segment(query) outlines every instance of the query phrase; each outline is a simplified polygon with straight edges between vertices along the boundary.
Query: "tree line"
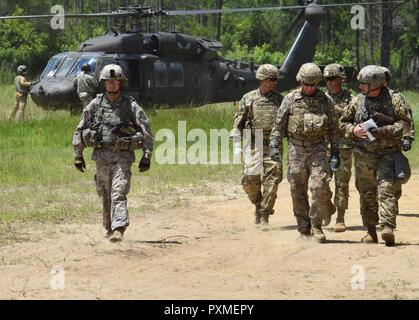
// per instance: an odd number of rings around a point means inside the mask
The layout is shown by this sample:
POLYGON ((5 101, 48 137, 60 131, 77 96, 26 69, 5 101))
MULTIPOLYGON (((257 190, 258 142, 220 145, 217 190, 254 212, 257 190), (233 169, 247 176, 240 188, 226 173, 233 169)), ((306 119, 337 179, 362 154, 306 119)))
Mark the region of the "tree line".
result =
MULTIPOLYGON (((415 79, 415 68, 419 62, 418 54, 419 48, 418 31, 419 13, 417 1, 411 0, 400 6, 395 6, 390 12, 384 11, 381 5, 365 6, 366 17, 365 30, 354 31, 351 26, 352 15, 349 7, 331 8, 321 25, 318 36, 320 40, 314 61, 323 64, 338 62, 352 66, 372 64, 380 64, 384 39, 390 45, 389 58, 389 65, 400 86, 412 86, 415 79)), ((299 10, 289 10, 279 11, 273 10, 266 12, 203 15, 153 18, 141 22, 143 32, 168 31, 179 31, 197 36, 220 40, 224 47, 219 53, 228 58, 249 60, 253 59, 257 64, 264 63, 282 64, 305 19, 297 19, 299 10)), ((33 74, 39 74, 50 57, 59 52, 77 50, 80 43, 88 39, 106 33, 110 25, 121 28, 121 20, 103 18, 85 19, 66 19, 64 30, 52 30, 49 20, 12 20, 0 22, 0 81, 10 81, 17 64, 28 64, 33 74)), ((52 6, 57 4, 63 6, 66 13, 91 13, 117 10, 120 5, 139 5, 170 10, 185 10, 225 8, 285 6, 301 4, 306 2, 299 0, 201 0, 196 1, 176 0, 151 0, 147 1, 113 0, 64 0, 60 1, 44 0, 0 0, 0 15, 49 14, 52 6)), ((354 1, 337 0, 326 3, 350 3, 354 1)))

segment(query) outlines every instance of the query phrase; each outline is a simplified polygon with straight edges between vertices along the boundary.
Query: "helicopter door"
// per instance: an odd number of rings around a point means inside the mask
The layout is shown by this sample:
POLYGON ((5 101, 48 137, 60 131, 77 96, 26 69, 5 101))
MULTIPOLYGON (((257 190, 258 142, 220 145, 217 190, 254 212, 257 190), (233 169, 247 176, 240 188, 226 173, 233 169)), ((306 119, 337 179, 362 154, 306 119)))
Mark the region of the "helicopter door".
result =
POLYGON ((147 63, 141 63, 140 61, 139 68, 139 98, 144 104, 146 100, 148 104, 149 103, 152 104, 155 102, 154 93, 154 81, 153 64, 147 63))
POLYGON ((153 63, 154 73, 154 85, 155 101, 158 103, 167 103, 171 105, 179 103, 185 100, 185 74, 184 65, 179 62, 165 62, 160 60, 153 63))
POLYGON ((183 63, 175 62, 170 62, 169 65, 170 92, 169 94, 173 97, 172 98, 175 103, 179 103, 184 100, 185 94, 186 94, 185 89, 185 72, 183 63))
POLYGON ((127 90, 126 90, 128 94, 137 98, 139 97, 140 85, 140 76, 139 65, 138 60, 128 60, 125 65, 128 81, 128 85, 127 90))

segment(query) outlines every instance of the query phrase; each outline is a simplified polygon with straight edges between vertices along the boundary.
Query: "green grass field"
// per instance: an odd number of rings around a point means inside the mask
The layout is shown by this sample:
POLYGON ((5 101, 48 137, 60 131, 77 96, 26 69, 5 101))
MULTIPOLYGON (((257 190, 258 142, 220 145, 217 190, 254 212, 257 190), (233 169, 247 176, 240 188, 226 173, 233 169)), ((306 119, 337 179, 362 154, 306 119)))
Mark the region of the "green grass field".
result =
MULTIPOLYGON (((83 174, 75 170, 73 165, 72 134, 79 120, 79 116, 72 116, 66 111, 45 111, 38 108, 30 101, 27 108, 25 121, 19 123, 7 121, 13 102, 14 87, 0 86, 0 174, 1 178, 0 189, 0 222, 7 224, 16 221, 48 221, 56 223, 64 221, 87 221, 102 209, 93 184, 94 162, 90 160, 91 150, 86 149, 87 172, 83 174)), ((136 169, 141 153, 139 151, 133 169, 134 174, 129 199, 141 199, 130 205, 132 211, 151 212, 156 202, 167 201, 169 206, 174 206, 188 198, 188 193, 199 194, 211 194, 211 188, 206 188, 209 182, 220 182, 239 183, 241 176, 241 166, 232 164, 220 165, 158 165, 154 162, 150 171, 141 175, 136 169)), ((208 133, 210 129, 231 129, 234 115, 235 106, 231 104, 220 104, 194 108, 152 110, 147 112, 152 121, 153 134, 163 127, 177 132, 178 121, 187 121, 187 129, 200 128, 208 133)), ((405 92, 404 94, 414 110, 416 124, 419 125, 419 92, 405 92)), ((419 167, 419 144, 415 143, 414 148, 408 155, 413 167, 419 167)))

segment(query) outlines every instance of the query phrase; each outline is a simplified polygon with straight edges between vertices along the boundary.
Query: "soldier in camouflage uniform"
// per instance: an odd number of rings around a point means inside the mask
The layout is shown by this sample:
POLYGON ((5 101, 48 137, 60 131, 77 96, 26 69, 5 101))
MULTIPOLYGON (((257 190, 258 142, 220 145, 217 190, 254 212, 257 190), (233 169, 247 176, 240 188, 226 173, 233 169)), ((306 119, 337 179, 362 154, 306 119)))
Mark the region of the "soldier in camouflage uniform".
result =
MULTIPOLYGON (((415 139, 415 127, 413 119, 413 113, 411 108, 409 104, 406 103, 407 106, 410 113, 410 118, 411 116, 412 121, 410 125, 405 131, 402 138, 401 143, 401 149, 406 152, 411 150, 412 144, 415 139)), ((391 96, 395 94, 400 96, 401 97, 405 100, 401 93, 397 92, 397 91, 392 89, 389 87, 391 78, 391 73, 389 69, 385 67, 381 67, 384 72, 386 76, 385 88, 386 87, 387 87, 391 96)))
POLYGON ((302 237, 313 236, 316 241, 323 243, 326 239, 321 227, 323 218, 330 215, 336 210, 331 201, 332 195, 329 185, 331 178, 329 164, 329 159, 327 155, 329 141, 331 146, 331 157, 336 160, 336 168, 339 168, 339 139, 336 115, 333 111, 334 107, 332 99, 316 87, 322 78, 322 73, 318 66, 313 63, 307 63, 302 66, 297 75, 297 81, 302 85, 298 89, 291 91, 284 99, 278 111, 274 127, 271 134, 270 141, 271 155, 280 154, 282 147, 282 139, 288 136, 288 177, 291 187, 294 214, 296 218, 299 231, 302 237), (308 182, 311 177, 311 185, 312 201, 310 207, 308 199, 308 182))
POLYGON ((82 104, 84 108, 91 102, 96 95, 99 85, 97 81, 93 76, 89 74, 91 70, 91 66, 86 63, 81 67, 82 73, 74 79, 74 86, 77 87, 77 93, 82 104))
POLYGON ((354 147, 353 151, 355 161, 356 187, 360 195, 361 212, 363 223, 368 229, 367 234, 361 241, 365 243, 378 243, 376 225, 380 224, 383 230, 381 235, 387 246, 393 246, 395 242, 394 230, 396 226, 396 216, 398 212, 398 199, 401 192, 401 181, 395 176, 395 166, 394 153, 399 152, 400 144, 403 134, 411 121, 410 113, 407 104, 401 95, 395 93, 391 95, 385 85, 385 75, 381 67, 371 65, 364 67, 357 76, 360 83, 361 94, 354 98, 340 120, 340 129, 347 138, 354 141, 354 147), (369 139, 367 133, 362 127, 366 120, 374 119, 378 127, 369 131, 373 136, 373 142, 369 139))
POLYGON ((14 83, 16 90, 15 99, 15 103, 12 111, 10 115, 9 114, 9 119, 12 120, 16 117, 17 120, 23 120, 24 116, 24 113, 27 103, 28 94, 32 86, 32 82, 28 82, 26 79, 27 71, 27 67, 24 65, 22 65, 17 68, 17 75, 15 79, 14 83))
POLYGON ((263 141, 253 143, 250 152, 253 154, 259 154, 260 158, 253 162, 245 163, 245 170, 242 182, 243 188, 250 200, 255 206, 255 225, 262 225, 262 230, 267 230, 269 223, 269 216, 275 213, 273 209, 277 195, 278 186, 282 179, 282 160, 280 156, 273 161, 270 157, 269 152, 269 136, 272 129, 276 113, 281 103, 283 97, 273 89, 277 86, 278 76, 278 68, 272 65, 266 64, 260 66, 255 74, 260 83, 259 88, 244 95, 240 102, 239 109, 235 116, 233 135, 236 141, 240 141, 245 129, 250 130, 252 142, 256 139, 255 132, 262 132, 263 137, 263 141))
POLYGON ((143 155, 139 165, 139 171, 143 172, 149 170, 153 146, 153 139, 148 119, 143 110, 132 97, 121 94, 121 87, 126 80, 121 67, 117 65, 108 65, 103 68, 99 80, 104 82, 106 93, 97 95, 95 99, 90 102, 84 110, 79 124, 74 134, 73 141, 75 153, 75 167, 82 172, 86 169, 83 153, 84 147, 94 147, 92 158, 96 163, 97 172, 95 179, 97 190, 102 199, 103 205, 103 226, 110 241, 115 242, 121 241, 124 233, 129 224, 129 219, 127 207, 127 195, 130 189, 131 169, 132 164, 135 160, 134 150, 143 148, 143 155))
MULTIPOLYGON (((341 161, 341 165, 337 171, 333 173, 335 180, 335 185, 334 204, 337 210, 337 216, 336 223, 334 227, 334 232, 344 232, 346 229, 344 218, 345 212, 348 208, 349 190, 349 182, 351 177, 352 161, 352 150, 353 142, 340 135, 339 146, 339 153, 341 161)), ((350 91, 342 88, 342 84, 346 79, 346 75, 344 67, 339 64, 330 64, 325 67, 323 74, 328 89, 328 93, 335 103, 335 111, 338 119, 342 116, 344 108, 348 106, 352 98, 350 91)), ((327 221, 324 225, 328 225, 327 221)))

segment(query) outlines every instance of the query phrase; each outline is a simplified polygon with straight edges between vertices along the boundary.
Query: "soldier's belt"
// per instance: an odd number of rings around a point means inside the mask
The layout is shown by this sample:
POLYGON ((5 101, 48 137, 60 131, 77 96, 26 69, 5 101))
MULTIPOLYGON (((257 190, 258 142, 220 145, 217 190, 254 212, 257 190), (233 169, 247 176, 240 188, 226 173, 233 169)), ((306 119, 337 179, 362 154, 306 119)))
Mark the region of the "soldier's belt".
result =
POLYGON ((115 151, 134 151, 142 148, 143 144, 142 141, 138 141, 126 140, 118 139, 117 141, 113 142, 103 142, 99 143, 98 148, 104 148, 111 149, 115 151))
POLYGON ((297 139, 290 137, 289 138, 289 142, 295 145, 306 147, 309 147, 320 144, 325 142, 325 139, 323 138, 318 140, 312 141, 305 141, 297 139))

